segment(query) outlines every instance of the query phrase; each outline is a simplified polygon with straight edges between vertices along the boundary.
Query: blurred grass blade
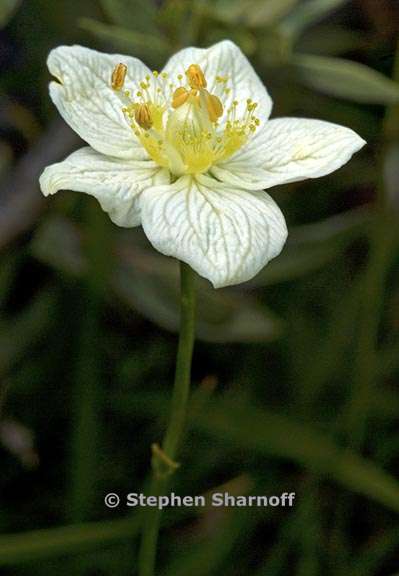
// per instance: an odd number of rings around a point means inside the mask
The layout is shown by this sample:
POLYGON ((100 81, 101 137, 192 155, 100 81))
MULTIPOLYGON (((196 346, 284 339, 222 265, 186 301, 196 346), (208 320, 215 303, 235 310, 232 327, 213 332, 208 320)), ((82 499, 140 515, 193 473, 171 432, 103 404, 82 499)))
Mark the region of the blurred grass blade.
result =
MULTIPOLYGON (((399 513, 399 481, 372 462, 337 444, 316 428, 293 420, 288 416, 244 404, 245 400, 240 397, 215 400, 207 404, 207 410, 200 413, 192 409, 189 418, 189 427, 198 430, 215 439, 228 443, 231 450, 255 452, 262 457, 274 457, 292 461, 323 478, 337 483, 346 489, 366 497, 399 513)), ((164 414, 168 404, 168 396, 163 393, 145 393, 141 391, 137 394, 121 395, 114 403, 114 408, 123 413, 127 411, 130 415, 133 407, 136 413, 145 414, 149 417, 158 417, 164 414)))
POLYGON ((399 548, 399 532, 396 526, 395 528, 382 533, 366 544, 360 554, 357 554, 356 559, 353 560, 353 566, 347 569, 347 576, 373 576, 378 573, 380 568, 386 559, 393 558, 399 548))
POLYGON ((357 31, 335 25, 327 25, 318 26, 312 29, 309 33, 304 35, 298 43, 297 50, 304 53, 319 54, 324 54, 330 56, 338 56, 347 52, 360 50, 367 47, 367 40, 365 35, 357 31))
POLYGON ((298 5, 284 20, 281 25, 284 31, 294 38, 300 35, 306 28, 315 24, 327 16, 332 12, 338 9, 350 0, 305 0, 298 5))
POLYGON ((27 562, 41 560, 63 555, 76 554, 93 550, 134 537, 138 533, 140 524, 137 518, 103 522, 96 522, 39 530, 17 534, 0 536, 0 566, 16 565, 27 562))
POLYGON ((249 5, 246 11, 246 22, 249 26, 258 27, 270 26, 278 22, 281 18, 289 13, 299 2, 299 0, 252 0, 249 5))
MULTIPOLYGON (((320 504, 321 500, 319 496, 317 486, 313 477, 305 478, 304 486, 299 486, 295 508, 290 515, 284 518, 279 527, 277 537, 273 546, 258 570, 254 574, 254 576, 262 576, 279 575, 285 573, 285 568, 289 563, 290 552, 294 546, 303 546, 304 555, 299 559, 299 563, 302 559, 308 558, 307 550, 309 546, 314 550, 319 547, 322 533, 320 512, 320 504), (306 526, 306 531, 302 528, 306 526)), ((304 569, 306 576, 314 573, 307 571, 308 565, 304 569)), ((320 574, 319 569, 315 573, 320 574)), ((298 576, 301 572, 298 569, 298 576)))
POLYGON ((296 54, 291 61, 297 75, 298 80, 314 89, 331 96, 351 100, 362 103, 387 105, 399 102, 399 84, 395 82, 376 71, 362 64, 344 59, 304 54, 296 54))
MULTIPOLYGON (((179 288, 177 260, 168 259, 150 250, 141 249, 132 239, 132 232, 119 234, 121 239, 118 245, 116 267, 111 280, 112 289, 124 303, 163 328, 175 332, 179 326, 179 288)), ((215 291, 203 278, 198 278, 198 291, 197 336, 203 340, 217 342, 257 342, 273 340, 282 334, 282 323, 279 318, 264 306, 259 306, 255 299, 246 295, 239 296, 230 291, 215 291)), ((41 261, 61 272, 77 276, 85 275, 87 261, 83 255, 79 230, 66 220, 55 218, 49 220, 39 228, 32 245, 33 254, 41 261)))
POLYGON ((373 219, 373 212, 371 206, 363 206, 361 207, 352 209, 309 224, 294 227, 291 232, 291 241, 297 245, 303 247, 307 245, 324 243, 328 244, 332 243, 341 246, 368 233, 373 219))
POLYGON ((1 179, 11 165, 13 158, 13 151, 11 147, 6 143, 0 140, 0 177, 1 179))
POLYGON ((210 12, 212 16, 230 24, 238 24, 251 27, 259 27, 270 26, 288 14, 299 2, 299 0, 237 0, 233 1, 229 0, 226 2, 219 2, 210 12))
MULTIPOLYGON (((21 260, 20 254, 11 251, 2 255, 1 258, 2 258, 0 270, 0 309, 4 306, 11 293, 17 274, 18 270, 18 266, 21 260)), ((0 154, 1 152, 1 145, 0 147, 0 154)))
POLYGON ((338 256, 355 240, 365 235, 369 230, 372 220, 372 213, 368 206, 351 210, 314 223, 292 228, 290 232, 286 246, 281 255, 270 263, 253 279, 246 284, 245 288, 259 287, 296 279, 323 268, 338 256))
MULTIPOLYGON (((281 323, 275 315, 264 307, 259 307, 251 298, 214 290, 203 280, 198 277, 197 323, 196 327, 197 337, 203 340, 213 342, 258 342, 272 340, 280 336, 282 329, 281 323)), ((179 296, 177 279, 159 272, 163 267, 156 264, 160 256, 152 254, 145 255, 149 262, 154 262, 151 272, 139 269, 140 264, 139 260, 134 261, 135 255, 131 252, 130 259, 131 265, 125 260, 115 277, 115 288, 118 294, 130 305, 152 321, 165 329, 176 332, 179 326, 179 296)), ((175 268, 175 262, 170 261, 169 266, 175 268)), ((144 254, 139 258, 143 259, 144 254)))
POLYGON ((170 47, 166 39, 159 35, 152 34, 135 31, 113 25, 109 25, 102 23, 90 18, 80 18, 78 22, 80 27, 93 35, 118 49, 128 51, 134 55, 140 55, 149 57, 166 59, 170 51, 170 47))
POLYGON ((386 200, 392 209, 397 213, 399 213, 399 143, 394 142, 388 146, 385 155, 383 170, 386 200))
POLYGON ((239 402, 235 405, 229 402, 222 402, 208 407, 207 413, 196 418, 195 425, 207 433, 227 441, 236 449, 245 449, 258 452, 261 456, 276 456, 292 460, 312 471, 334 481, 349 490, 367 497, 399 513, 399 482, 394 478, 371 462, 346 449, 339 447, 318 431, 299 423, 293 421, 287 417, 252 407, 248 410, 239 402))
POLYGON ((43 290, 19 315, 10 320, 6 318, 1 320, 0 327, 0 376, 3 376, 39 339, 45 332, 52 320, 51 316, 47 312, 54 309, 56 305, 56 295, 49 290, 43 290))
POLYGON ((209 574, 217 574, 220 570, 223 574, 223 563, 234 554, 235 550, 241 539, 248 535, 253 529, 253 527, 257 520, 256 514, 250 508, 238 509, 227 510, 225 517, 218 520, 209 518, 213 526, 212 530, 206 529, 209 535, 204 542, 202 538, 197 542, 184 554, 176 554, 164 575, 165 576, 186 576, 190 574, 197 576, 209 576, 209 574))
POLYGON ((156 23, 157 11, 153 0, 101 0, 101 4, 106 14, 111 22, 117 25, 133 31, 139 31, 145 33, 155 33, 157 30, 156 23))
POLYGON ((72 393, 72 418, 70 446, 70 459, 68 470, 69 501, 67 507, 67 518, 72 523, 82 522, 90 518, 95 504, 95 478, 100 459, 99 455, 103 430, 101 414, 104 400, 101 364, 102 356, 99 346, 93 347, 93 342, 101 340, 102 333, 101 314, 103 309, 104 295, 103 291, 108 281, 108 275, 112 275, 113 265, 109 222, 105 214, 93 203, 85 205, 87 212, 87 227, 83 249, 88 263, 87 273, 85 277, 85 286, 79 298, 79 303, 75 305, 80 313, 80 322, 75 334, 76 345, 75 352, 75 361, 70 368, 73 384, 72 393))

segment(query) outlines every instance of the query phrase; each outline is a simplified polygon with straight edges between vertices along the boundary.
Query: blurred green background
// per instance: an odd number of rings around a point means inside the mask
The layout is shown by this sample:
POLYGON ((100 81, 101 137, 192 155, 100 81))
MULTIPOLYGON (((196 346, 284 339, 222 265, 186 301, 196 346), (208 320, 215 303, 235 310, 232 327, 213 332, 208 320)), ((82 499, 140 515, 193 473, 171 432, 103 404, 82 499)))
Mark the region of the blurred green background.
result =
POLYGON ((283 253, 252 281, 232 289, 215 290, 199 278, 198 332, 193 365, 193 390, 187 434, 174 489, 178 494, 198 494, 224 489, 236 494, 275 494, 297 492, 295 508, 173 509, 166 512, 159 547, 159 573, 163 576, 372 576, 392 576, 399 571, 399 482, 395 477, 399 462, 399 348, 398 231, 399 187, 399 56, 395 58, 399 26, 398 3, 388 0, 169 0, 154 2, 147 0, 0 0, 0 303, 1 465, 0 568, 4 576, 125 576, 135 574, 139 525, 139 510, 107 510, 103 501, 106 492, 142 491, 150 464, 150 444, 162 439, 172 385, 178 320, 178 264, 154 251, 139 228, 125 231, 114 226, 91 197, 66 191, 46 202, 39 192, 37 179, 45 165, 62 159, 81 143, 59 117, 48 96, 46 58, 51 47, 75 42, 98 49, 133 54, 159 69, 171 53, 187 45, 206 46, 227 37, 242 47, 269 89, 275 103, 273 114, 319 118, 349 126, 369 142, 343 169, 325 178, 272 189, 271 193, 286 214, 291 236, 283 253))

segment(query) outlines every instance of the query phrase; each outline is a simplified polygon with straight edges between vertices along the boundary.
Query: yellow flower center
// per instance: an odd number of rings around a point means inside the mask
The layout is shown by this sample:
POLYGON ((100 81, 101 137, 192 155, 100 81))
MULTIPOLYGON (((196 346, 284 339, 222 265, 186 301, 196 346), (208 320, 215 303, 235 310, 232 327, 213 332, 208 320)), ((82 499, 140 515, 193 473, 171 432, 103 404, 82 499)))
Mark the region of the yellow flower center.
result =
POLYGON ((246 100, 244 108, 235 100, 231 101, 231 90, 228 86, 228 77, 216 76, 212 89, 208 89, 208 83, 201 67, 196 64, 191 64, 184 74, 179 74, 173 83, 167 74, 155 71, 139 83, 140 89, 134 95, 123 88, 127 71, 125 64, 118 64, 114 69, 111 80, 111 86, 121 97, 124 103, 123 111, 133 131, 152 159, 160 165, 167 168, 176 176, 206 172, 214 163, 227 159, 246 143, 249 137, 256 129, 260 122, 255 115, 257 104, 250 99, 246 100))

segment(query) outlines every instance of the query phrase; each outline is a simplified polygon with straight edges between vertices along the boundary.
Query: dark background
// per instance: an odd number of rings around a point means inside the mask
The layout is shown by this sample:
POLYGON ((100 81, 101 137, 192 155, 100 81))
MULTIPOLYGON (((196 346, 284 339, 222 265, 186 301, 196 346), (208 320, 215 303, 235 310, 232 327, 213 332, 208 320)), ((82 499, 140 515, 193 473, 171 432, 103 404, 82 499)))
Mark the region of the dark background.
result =
POLYGON ((207 46, 223 38, 231 38, 245 50, 275 101, 273 116, 292 115, 314 117, 347 125, 369 142, 346 166, 330 176, 270 190, 287 217, 290 233, 285 251, 252 281, 232 289, 215 290, 205 281, 198 279, 199 304, 189 424, 174 489, 179 494, 201 494, 213 490, 242 494, 277 494, 296 491, 295 508, 175 509, 165 513, 159 552, 159 573, 166 576, 287 576, 392 576, 399 570, 399 484, 397 480, 399 443, 398 346, 399 312, 398 267, 399 97, 399 56, 395 65, 399 4, 385 0, 233 0, 229 1, 71 0, 0 0, 0 296, 1 470, 0 565, 5 576, 122 575, 135 574, 138 533, 138 510, 105 509, 104 494, 142 491, 150 463, 150 443, 162 439, 172 385, 178 320, 178 264, 154 251, 139 228, 125 231, 114 226, 92 198, 67 191, 45 201, 38 190, 38 178, 44 166, 61 159, 82 144, 63 122, 48 98, 46 56, 52 47, 76 42, 102 50, 133 54, 159 70, 171 53, 187 45, 207 46))

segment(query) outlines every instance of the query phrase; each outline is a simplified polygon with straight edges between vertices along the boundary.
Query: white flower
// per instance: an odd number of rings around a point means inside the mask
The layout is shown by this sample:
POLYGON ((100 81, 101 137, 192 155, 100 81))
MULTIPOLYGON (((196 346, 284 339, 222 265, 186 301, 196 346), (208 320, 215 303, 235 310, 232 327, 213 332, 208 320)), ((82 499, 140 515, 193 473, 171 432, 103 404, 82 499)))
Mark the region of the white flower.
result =
POLYGON ((40 178, 41 189, 46 196, 63 188, 92 194, 117 225, 131 227, 141 224, 152 245, 162 253, 183 260, 217 287, 240 283, 253 277, 271 259, 280 253, 287 235, 284 217, 274 200, 263 190, 276 185, 325 175, 342 166, 365 142, 350 129, 322 121, 296 118, 269 119, 273 101, 241 50, 230 41, 223 41, 208 49, 188 48, 179 52, 170 59, 161 73, 152 72, 138 59, 128 56, 103 54, 80 46, 61 46, 50 52, 47 66, 57 80, 50 83, 50 95, 63 118, 89 145, 72 154, 64 161, 47 167, 40 178))

